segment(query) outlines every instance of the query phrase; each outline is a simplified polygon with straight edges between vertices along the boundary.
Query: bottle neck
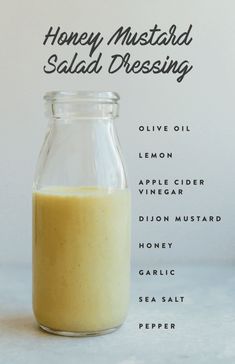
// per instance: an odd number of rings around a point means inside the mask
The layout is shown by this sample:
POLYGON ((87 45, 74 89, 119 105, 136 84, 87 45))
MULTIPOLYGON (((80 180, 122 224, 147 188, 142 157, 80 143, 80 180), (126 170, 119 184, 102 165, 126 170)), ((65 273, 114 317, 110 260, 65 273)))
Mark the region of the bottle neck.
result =
POLYGON ((36 180, 36 186, 52 184, 57 185, 78 186, 76 185, 87 186, 98 186, 106 188, 126 188, 126 178, 120 153, 119 145, 114 126, 113 119, 90 119, 86 118, 66 119, 64 117, 61 119, 52 119, 49 131, 44 148, 44 154, 41 159, 47 159, 47 163, 38 168, 44 168, 43 179, 36 180))
POLYGON ((114 126, 113 119, 107 119, 99 118, 101 119, 83 118, 63 118, 59 119, 55 118, 51 118, 49 124, 51 132, 56 140, 60 140, 64 143, 71 143, 75 145, 78 144, 89 150, 94 146, 101 143, 106 144, 110 144, 115 143, 115 131, 114 126))
POLYGON ((125 172, 120 152, 118 139, 115 132, 113 120, 118 116, 118 105, 119 95, 113 92, 97 91, 56 91, 47 93, 44 97, 50 122, 50 127, 43 145, 38 164, 35 180, 35 187, 39 189, 43 186, 93 186, 105 188, 126 188, 127 185, 125 172))
POLYGON ((54 101, 56 102, 49 102, 47 106, 47 113, 51 121, 57 121, 61 123, 71 123, 75 121, 84 120, 112 120, 118 116, 118 104, 112 103, 101 103, 92 101, 92 102, 87 101, 77 102, 60 102, 54 101))

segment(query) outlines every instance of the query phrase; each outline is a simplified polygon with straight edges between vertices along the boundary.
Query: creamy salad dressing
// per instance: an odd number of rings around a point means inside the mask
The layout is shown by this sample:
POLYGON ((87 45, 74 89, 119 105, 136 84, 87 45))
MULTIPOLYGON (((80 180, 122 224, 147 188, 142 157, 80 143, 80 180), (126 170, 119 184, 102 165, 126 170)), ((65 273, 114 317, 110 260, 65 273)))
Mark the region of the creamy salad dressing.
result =
POLYGON ((124 320, 127 313, 129 298, 130 252, 130 197, 128 189, 105 189, 94 187, 58 187, 54 186, 33 193, 33 307, 37 321, 42 325, 53 330, 73 332, 91 332, 100 331, 119 326, 124 320))

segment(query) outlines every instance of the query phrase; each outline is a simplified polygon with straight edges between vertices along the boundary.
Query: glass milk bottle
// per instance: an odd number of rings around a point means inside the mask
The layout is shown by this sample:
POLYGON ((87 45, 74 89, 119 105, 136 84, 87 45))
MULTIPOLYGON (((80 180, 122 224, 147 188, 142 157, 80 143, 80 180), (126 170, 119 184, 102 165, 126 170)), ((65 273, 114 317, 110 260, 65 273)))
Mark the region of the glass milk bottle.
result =
POLYGON ((127 185, 126 176, 114 127, 114 120, 118 115, 118 103, 119 97, 116 93, 88 91, 68 92, 59 91, 47 93, 45 98, 50 120, 48 130, 38 161, 33 188, 33 308, 36 319, 40 327, 49 332, 62 335, 75 336, 98 335, 112 331, 122 324, 127 314, 129 298, 130 264, 130 195, 127 185))

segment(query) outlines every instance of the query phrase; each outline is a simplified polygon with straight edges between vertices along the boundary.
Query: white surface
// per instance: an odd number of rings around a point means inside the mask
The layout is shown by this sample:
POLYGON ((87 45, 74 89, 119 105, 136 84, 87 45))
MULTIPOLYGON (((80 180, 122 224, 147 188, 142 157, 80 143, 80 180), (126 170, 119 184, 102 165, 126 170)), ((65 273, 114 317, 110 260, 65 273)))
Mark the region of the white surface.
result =
POLYGON ((235 364, 235 324, 234 305, 235 267, 196 267, 192 268, 182 267, 176 267, 177 275, 166 284, 166 278, 144 278, 140 279, 133 285, 132 302, 128 318, 124 326, 113 334, 94 338, 65 338, 47 334, 40 331, 35 324, 31 310, 31 270, 29 265, 1 265, 0 274, 0 364, 37 364, 41 363, 60 364, 81 364, 181 364, 185 363, 194 364, 235 364), (137 304, 137 297, 142 294, 143 279, 145 279, 144 294, 159 296, 166 295, 168 291, 173 295, 185 295, 185 304, 137 304), (138 331, 137 326, 140 320, 147 322, 176 322, 176 329, 172 332, 148 331, 142 332, 138 331))

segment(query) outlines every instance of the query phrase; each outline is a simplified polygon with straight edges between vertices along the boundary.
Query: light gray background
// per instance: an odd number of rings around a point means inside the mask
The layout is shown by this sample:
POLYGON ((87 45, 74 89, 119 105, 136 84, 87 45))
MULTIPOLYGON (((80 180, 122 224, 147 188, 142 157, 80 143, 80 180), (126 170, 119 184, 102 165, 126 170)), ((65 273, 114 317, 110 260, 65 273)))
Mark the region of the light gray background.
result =
MULTIPOLYGON (((64 1, 0 0, 0 42, 1 46, 0 69, 0 110, 1 114, 0 153, 0 340, 0 364, 41 363, 43 359, 51 363, 75 363, 152 364, 182 364, 186 362, 192 364, 235 364, 234 340, 234 267, 221 267, 220 263, 233 263, 235 258, 234 239, 234 140, 235 135, 234 118, 235 50, 234 46, 235 24, 234 20, 235 6, 234 0, 168 0, 162 1, 110 0, 90 1, 70 0, 64 1), (44 116, 43 94, 47 91, 56 89, 94 89, 115 90, 121 94, 121 117, 116 124, 127 164, 133 199, 133 276, 130 311, 125 325, 114 334, 82 340, 63 338, 45 334, 36 329, 31 310, 31 189, 36 160, 45 134, 47 122, 44 116), (164 58, 167 54, 178 59, 189 59, 194 65, 194 70, 179 85, 172 76, 109 74, 103 72, 98 75, 44 75, 42 68, 48 57, 55 51, 64 58, 72 56, 76 50, 70 47, 56 48, 42 46, 43 38, 50 25, 59 25, 67 31, 101 31, 106 37, 122 24, 144 32, 156 23, 164 29, 175 23, 182 31, 192 22, 194 41, 190 46, 181 48, 137 47, 131 53, 142 60, 164 58), (175 197, 141 198, 137 193, 138 178, 205 178, 207 182, 205 189, 189 189, 182 198, 175 197), (223 223, 217 225, 201 224, 153 224, 144 225, 136 223, 139 214, 223 215, 223 223), (190 125, 192 132, 188 134, 146 135, 138 133, 138 124, 157 121, 172 125, 179 123, 190 125), (185 304, 138 304, 139 295, 185 295, 185 304), (176 332, 138 331, 138 322, 164 322, 173 320, 177 326, 176 332), (149 268, 176 268, 176 275, 173 279, 166 277, 140 277, 137 273, 138 268, 145 266, 149 268), (174 241, 175 247, 170 251, 141 251, 136 247, 139 240, 165 242, 174 241), (172 151, 176 157, 172 160, 158 161, 137 160, 138 151, 172 151), (185 263, 187 267, 179 267, 178 263, 185 263), (207 263, 204 267, 197 263, 207 263)), ((112 53, 123 53, 129 49, 116 47, 105 51, 107 60, 112 53)), ((87 49, 79 47, 80 58, 87 56, 87 49)))
MULTIPOLYGON (((234 240, 234 139, 235 135, 234 114, 235 49, 234 44, 235 24, 234 19, 235 1, 202 0, 154 1, 87 1, 69 0, 65 2, 52 1, 1 1, 0 26, 1 58, 0 65, 1 94, 0 105, 1 110, 0 161, 1 174, 0 185, 0 235, 0 261, 31 262, 31 187, 36 159, 44 137, 47 121, 44 116, 43 95, 46 91, 60 89, 93 89, 116 90, 121 96, 121 116, 117 123, 117 127, 128 168, 133 200, 133 262, 140 266, 144 261, 149 264, 172 262, 192 263, 197 262, 233 262, 235 257, 234 240), (58 26, 67 31, 101 31, 107 38, 119 25, 130 26, 139 31, 146 31, 156 23, 165 30, 175 22, 183 32, 192 22, 194 41, 189 47, 136 47, 130 52, 138 59, 164 59, 167 54, 178 59, 189 59, 194 66, 194 70, 179 85, 174 76, 148 75, 127 75, 121 72, 111 76, 104 72, 97 75, 44 75, 42 68, 50 54, 56 52, 65 58, 73 55, 76 49, 72 47, 43 47, 42 42, 50 25, 58 26), (184 197, 139 197, 137 193, 138 178, 163 178, 205 178, 207 182, 205 189, 188 190, 184 197), (202 215, 215 214, 222 215, 224 221, 219 224, 166 224, 137 224, 138 214, 158 215, 163 214, 202 215), (146 135, 138 133, 138 124, 148 122, 158 121, 170 125, 178 123, 190 125, 192 132, 188 134, 146 135), (175 247, 170 251, 143 252, 137 249, 138 240, 151 241, 174 241, 175 247), (172 151, 176 157, 172 160, 158 161, 140 161, 137 157, 139 151, 172 151)), ((103 50, 107 60, 112 53, 123 53, 129 49, 117 47, 103 50)), ((78 52, 82 58, 87 56, 87 48, 78 47, 78 52)))

